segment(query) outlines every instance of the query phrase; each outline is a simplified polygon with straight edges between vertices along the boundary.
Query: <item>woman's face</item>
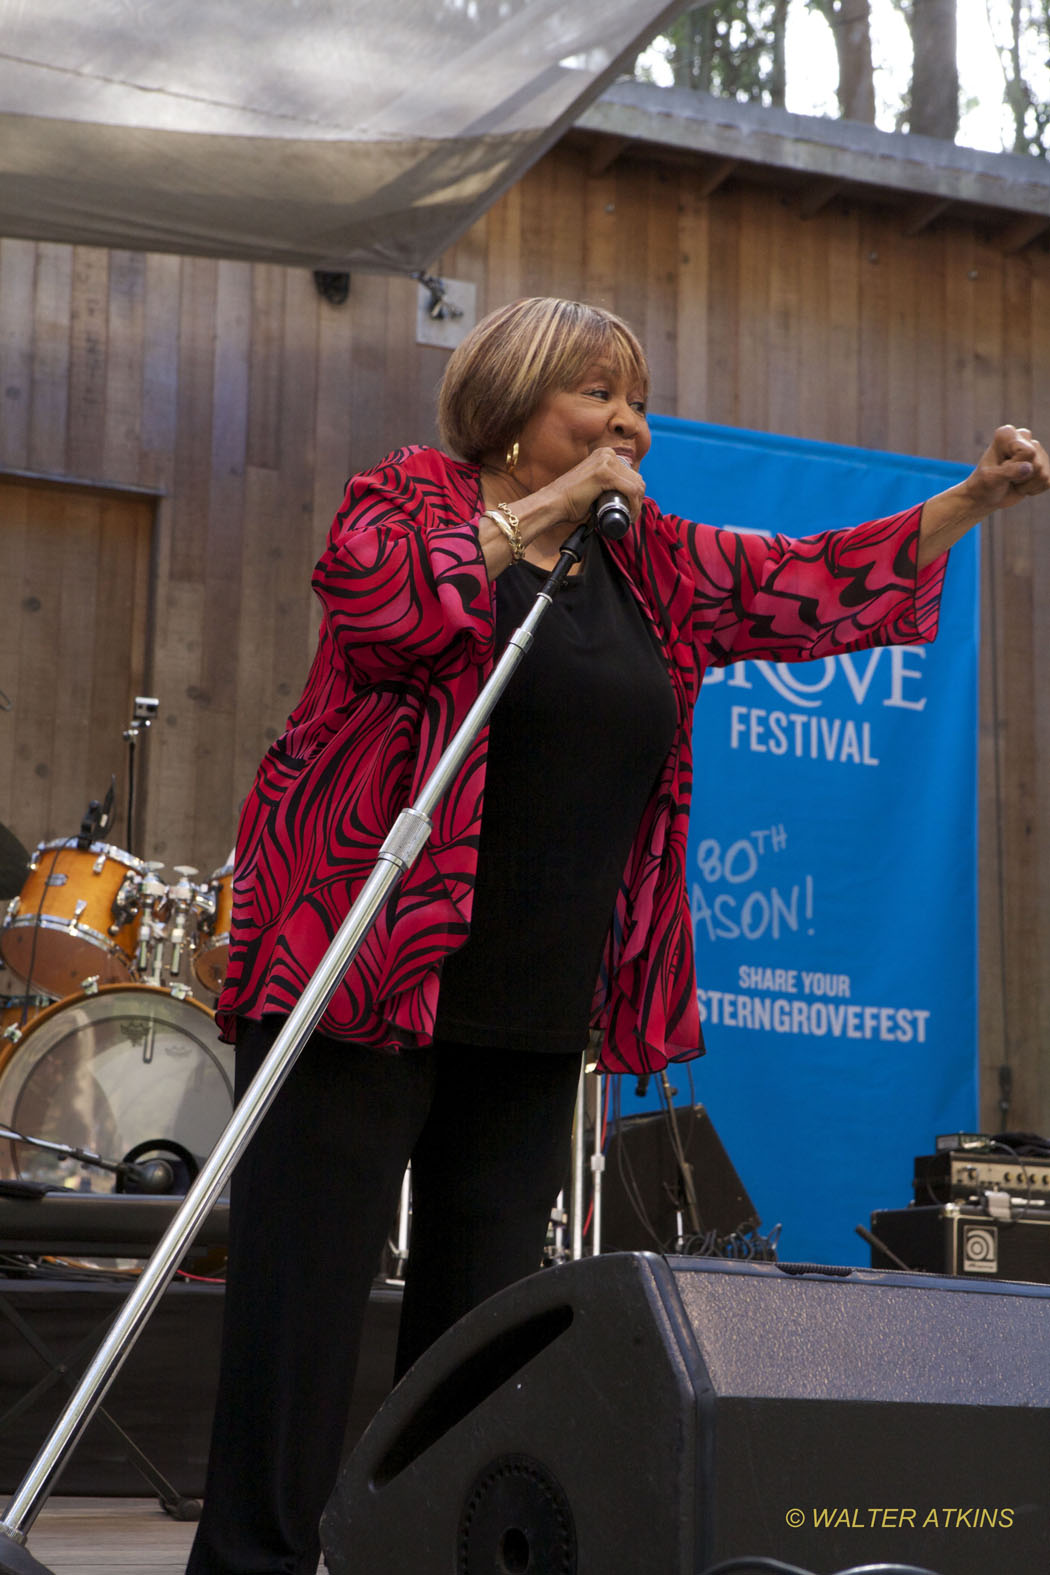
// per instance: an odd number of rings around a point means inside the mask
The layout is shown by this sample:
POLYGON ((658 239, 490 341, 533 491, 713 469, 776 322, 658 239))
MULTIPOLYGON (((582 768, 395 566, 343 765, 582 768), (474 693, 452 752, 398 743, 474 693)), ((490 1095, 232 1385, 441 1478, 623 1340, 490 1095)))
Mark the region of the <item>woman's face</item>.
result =
POLYGON ((546 395, 521 431, 518 477, 535 489, 548 484, 576 466, 598 447, 613 448, 636 469, 650 446, 651 439, 645 411, 644 389, 626 382, 622 374, 597 361, 574 386, 546 395))

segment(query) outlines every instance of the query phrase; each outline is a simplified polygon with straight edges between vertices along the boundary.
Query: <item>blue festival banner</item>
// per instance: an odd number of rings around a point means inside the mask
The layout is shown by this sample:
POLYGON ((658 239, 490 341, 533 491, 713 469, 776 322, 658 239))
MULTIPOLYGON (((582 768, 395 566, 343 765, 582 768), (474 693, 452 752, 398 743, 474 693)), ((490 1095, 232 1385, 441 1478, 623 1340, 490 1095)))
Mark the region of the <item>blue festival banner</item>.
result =
MULTIPOLYGON (((952 550, 937 640, 931 646, 887 648, 804 664, 744 663, 708 673, 694 719, 695 783, 688 870, 707 1057, 671 1071, 677 1104, 704 1103, 768 1231, 779 1224, 781 1258, 844 1264, 868 1263, 868 1249, 854 1232, 876 1208, 906 1206, 912 1195, 913 1158, 932 1151, 938 1133, 974 1129, 977 1109, 976 982, 976 812, 978 559, 976 532, 952 550)), ((894 513, 955 483, 967 470, 959 465, 654 417, 652 450, 643 468, 649 491, 664 510, 719 525, 798 536, 894 513)), ((654 1107, 658 1089, 638 1098, 624 1080, 622 1112, 654 1107)))

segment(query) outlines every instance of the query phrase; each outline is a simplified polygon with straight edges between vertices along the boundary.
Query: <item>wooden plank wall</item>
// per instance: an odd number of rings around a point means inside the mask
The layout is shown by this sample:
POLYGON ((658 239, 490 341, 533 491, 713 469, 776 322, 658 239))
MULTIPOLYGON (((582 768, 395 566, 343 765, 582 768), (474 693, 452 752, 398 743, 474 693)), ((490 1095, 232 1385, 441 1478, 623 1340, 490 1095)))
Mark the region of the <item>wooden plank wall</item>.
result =
MULTIPOLYGON (((29 834, 29 843, 76 835, 91 798, 103 801, 112 778, 125 789, 128 765, 124 734, 130 723, 134 696, 143 692, 150 585, 150 554, 154 500, 147 495, 8 478, 0 473, 0 683, 10 703, 11 748, 0 751, 0 797, 5 821, 29 834)), ((110 837, 121 844, 128 840, 126 813, 110 837)))
MULTIPOLYGON (((3 240, 0 244, 0 468, 157 491, 148 685, 161 699, 160 719, 149 741, 145 855, 210 871, 226 860, 240 803, 260 753, 279 729, 306 673, 316 625, 306 582, 347 474, 401 442, 431 440, 433 397, 446 353, 414 344, 414 284, 403 279, 356 275, 345 307, 322 302, 307 271, 3 240)), ((655 409, 671 414, 970 462, 1000 419, 1046 426, 1050 409, 1050 254, 1044 244, 1007 257, 972 224, 945 223, 908 238, 899 213, 833 204, 808 220, 772 190, 728 186, 705 198, 699 169, 635 158, 593 175, 588 149, 566 143, 553 151, 440 260, 435 270, 476 283, 481 312, 522 294, 550 293, 596 300, 624 314, 639 330, 653 359, 655 409)), ((993 523, 986 535, 980 748, 982 1121, 997 1127, 998 1067, 1013 1069, 1009 1127, 1050 1131, 1050 919, 1050 717, 1039 699, 1050 628, 1050 601, 1038 590, 1048 569, 1050 506, 1044 499, 993 523)), ((0 748, 16 721, 0 713, 0 748)))

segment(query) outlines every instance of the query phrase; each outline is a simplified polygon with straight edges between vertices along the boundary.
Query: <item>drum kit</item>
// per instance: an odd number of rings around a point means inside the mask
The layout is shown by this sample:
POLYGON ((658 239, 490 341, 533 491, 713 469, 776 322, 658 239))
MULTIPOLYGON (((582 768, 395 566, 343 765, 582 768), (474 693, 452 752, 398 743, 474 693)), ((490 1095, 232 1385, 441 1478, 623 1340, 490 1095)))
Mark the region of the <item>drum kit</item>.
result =
POLYGON ((85 821, 78 837, 40 842, 31 858, 9 831, 0 826, 0 898, 10 897, 0 930, 0 956, 22 988, 0 997, 0 1182, 68 1188, 78 1192, 186 1191, 233 1111, 233 1051, 218 1041, 212 1009, 193 996, 191 979, 212 996, 221 990, 227 960, 232 902, 232 858, 201 884, 189 866, 175 866, 173 884, 161 879, 162 864, 142 860, 96 837, 99 816, 85 821))
MULTIPOLYGON (((228 954, 232 908, 233 855, 201 885, 190 866, 174 866, 175 883, 161 880, 161 867, 87 835, 39 843, 31 858, 0 824, 0 898, 11 897, 0 930, 0 954, 8 970, 25 982, 20 994, 0 994, 0 1179, 85 1191, 185 1191, 233 1113, 233 1051, 217 1039, 212 1010, 192 995, 187 971, 203 990, 216 997, 222 989, 228 954)), ((582 1256, 583 1125, 579 1120, 573 1147, 575 1236, 569 1253, 567 1199, 561 1194, 552 1213, 545 1262, 582 1256)), ((397 1220, 382 1266, 387 1280, 400 1282, 408 1254, 410 1171, 405 1174, 397 1220)), ((578 1109, 583 1113, 586 1094, 582 1070, 578 1109)))

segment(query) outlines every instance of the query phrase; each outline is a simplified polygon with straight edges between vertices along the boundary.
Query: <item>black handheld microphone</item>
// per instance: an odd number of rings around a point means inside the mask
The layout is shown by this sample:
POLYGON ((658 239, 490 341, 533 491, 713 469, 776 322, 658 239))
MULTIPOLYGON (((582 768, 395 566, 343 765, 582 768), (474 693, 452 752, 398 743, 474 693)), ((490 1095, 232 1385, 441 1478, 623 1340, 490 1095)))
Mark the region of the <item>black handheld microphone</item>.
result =
POLYGON ((631 518, 627 499, 621 492, 610 490, 598 495, 592 506, 591 517, 598 532, 607 540, 614 541, 622 539, 630 528, 631 518))

